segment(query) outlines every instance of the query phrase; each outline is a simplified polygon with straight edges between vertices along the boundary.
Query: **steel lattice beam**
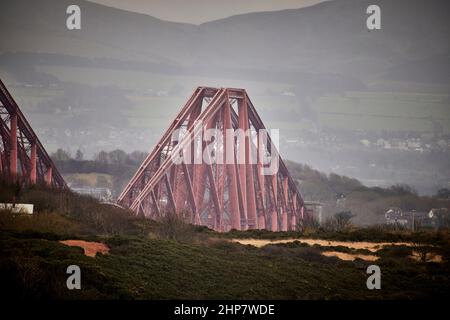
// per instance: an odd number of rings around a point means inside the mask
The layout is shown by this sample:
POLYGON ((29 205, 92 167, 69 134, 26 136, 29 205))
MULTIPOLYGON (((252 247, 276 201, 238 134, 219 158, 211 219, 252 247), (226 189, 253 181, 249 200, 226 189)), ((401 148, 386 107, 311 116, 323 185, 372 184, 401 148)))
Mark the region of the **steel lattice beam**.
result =
POLYGON ((56 187, 66 187, 64 180, 56 168, 54 164, 23 114, 1 80, 0 81, 0 177, 9 181, 17 181, 30 184, 41 183, 56 187))
POLYGON ((181 110, 150 154, 146 158, 118 198, 118 203, 133 210, 136 214, 155 219, 168 214, 176 214, 191 223, 205 225, 218 231, 256 229, 269 229, 275 231, 285 231, 295 229, 297 222, 305 218, 304 202, 284 163, 270 139, 262 139, 258 133, 265 131, 265 127, 244 89, 198 87, 181 110), (216 158, 221 157, 221 163, 210 161, 210 152, 205 152, 207 145, 204 140, 196 144, 196 140, 210 128, 223 132, 223 139, 208 140, 216 158), (279 167, 278 171, 271 175, 262 175, 263 161, 260 155, 269 155, 278 159, 279 167), (238 134, 239 130, 256 133, 257 141, 247 134, 240 144, 235 136, 229 137, 224 132, 228 130, 238 134), (177 163, 172 160, 173 155, 183 154, 190 149, 188 162, 177 163), (196 152, 202 154, 206 161, 199 163, 194 160, 196 152), (257 161, 249 160, 257 154, 257 161), (233 161, 226 161, 229 156, 233 161))

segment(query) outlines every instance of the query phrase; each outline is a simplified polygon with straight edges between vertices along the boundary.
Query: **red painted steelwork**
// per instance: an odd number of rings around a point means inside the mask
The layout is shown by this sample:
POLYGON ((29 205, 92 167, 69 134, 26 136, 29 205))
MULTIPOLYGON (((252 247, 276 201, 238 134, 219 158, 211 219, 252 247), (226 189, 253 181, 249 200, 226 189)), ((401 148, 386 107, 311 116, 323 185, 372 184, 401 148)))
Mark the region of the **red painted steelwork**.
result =
POLYGON ((304 202, 297 188, 277 150, 273 147, 269 136, 265 143, 257 133, 258 142, 254 142, 251 137, 246 136, 244 142, 238 144, 236 137, 228 137, 224 131, 231 129, 236 133, 239 129, 258 133, 265 128, 247 94, 245 89, 198 87, 173 121, 158 143, 143 162, 118 199, 118 204, 131 209, 137 214, 156 219, 168 214, 176 214, 191 223, 205 225, 218 231, 257 229, 269 228, 273 231, 295 230, 297 222, 303 220, 304 202), (203 153, 207 145, 205 141, 196 144, 196 139, 209 127, 224 132, 223 139, 209 140, 209 144, 215 144, 215 157, 223 157, 224 161, 196 163, 194 157, 196 146, 201 146, 201 154, 211 157, 208 152, 203 153), (279 171, 272 175, 262 175, 263 160, 260 156, 259 149, 264 149, 264 154, 276 157, 279 162, 279 171), (192 151, 190 163, 175 164, 171 157, 188 149, 192 151), (173 134, 179 129, 183 129, 180 139, 173 134), (257 154, 257 161, 248 161, 257 154), (232 162, 226 161, 228 157, 235 158, 232 162), (235 161, 245 159, 244 163, 235 161), (226 151, 219 154, 219 150, 226 151))
POLYGON ((64 180, 60 174, 20 109, 0 79, 0 175, 3 179, 11 181, 18 181, 22 183, 34 184, 41 182, 56 187, 66 187, 64 180))

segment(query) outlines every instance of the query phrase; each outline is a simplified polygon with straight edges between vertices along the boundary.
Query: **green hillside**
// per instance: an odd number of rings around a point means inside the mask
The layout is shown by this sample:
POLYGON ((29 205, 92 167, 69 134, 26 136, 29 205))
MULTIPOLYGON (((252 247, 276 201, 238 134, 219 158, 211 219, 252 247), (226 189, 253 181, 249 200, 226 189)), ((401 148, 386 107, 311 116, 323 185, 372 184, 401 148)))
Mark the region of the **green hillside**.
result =
POLYGON ((328 250, 354 254, 368 254, 365 250, 338 247, 314 246, 298 243, 270 245, 260 248, 228 242, 229 238, 281 238, 306 237, 303 233, 237 232, 219 234, 205 228, 186 225, 173 217, 158 223, 131 216, 127 211, 100 204, 89 198, 42 188, 22 189, 2 184, 1 200, 16 195, 20 201, 35 203, 36 212, 32 216, 12 214, 5 211, 0 212, 0 276, 3 290, 7 290, 10 298, 103 299, 169 299, 173 298, 204 299, 360 299, 429 298, 448 294, 450 247, 448 233, 421 232, 415 233, 363 229, 336 233, 320 233, 308 236, 336 239, 349 239, 422 243, 420 247, 389 246, 377 252, 379 259, 377 263, 383 271, 383 290, 368 291, 366 287, 366 268, 371 262, 363 260, 347 261, 325 256, 321 253, 328 250), (65 246, 58 240, 80 239, 105 243, 110 249, 109 254, 98 254, 94 257, 84 256, 82 248, 65 246), (73 264, 80 266, 82 274, 82 290, 66 290, 66 267, 73 264), (412 249, 442 255, 443 262, 416 261, 410 258, 412 249))

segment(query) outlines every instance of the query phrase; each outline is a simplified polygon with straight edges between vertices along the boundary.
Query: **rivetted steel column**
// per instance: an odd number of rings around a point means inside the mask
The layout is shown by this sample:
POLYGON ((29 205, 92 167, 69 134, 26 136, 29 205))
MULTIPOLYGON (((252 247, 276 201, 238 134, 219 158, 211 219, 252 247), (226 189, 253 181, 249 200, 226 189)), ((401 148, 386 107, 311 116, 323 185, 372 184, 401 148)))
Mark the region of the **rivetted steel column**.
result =
POLYGON ((259 191, 261 200, 263 208, 262 207, 262 212, 259 212, 258 219, 258 229, 266 229, 266 219, 265 215, 266 203, 265 177, 263 170, 264 152, 262 151, 265 148, 264 143, 264 138, 261 136, 263 131, 259 131, 257 137, 258 150, 257 151, 257 173, 259 185, 259 191))
POLYGON ((251 135, 249 123, 247 98, 245 93, 243 99, 244 125, 244 130, 246 134, 245 137, 245 148, 246 180, 246 191, 247 195, 246 199, 247 203, 247 221, 249 229, 257 229, 256 205, 255 190, 254 185, 253 162, 251 151, 251 135))
MULTIPOLYGON (((242 230, 247 230, 248 225, 247 204, 247 187, 246 164, 246 150, 245 135, 243 140, 239 141, 239 145, 236 156, 238 162, 237 167, 238 165, 239 178, 241 190, 241 195, 243 206, 243 215, 244 221, 242 225, 242 230)), ((245 134, 248 123, 248 119, 246 109, 247 109, 247 105, 244 98, 238 102, 238 129, 245 134)))
POLYGON ((278 199, 277 201, 278 189, 277 174, 275 174, 271 176, 272 180, 273 198, 272 208, 271 225, 271 230, 274 231, 278 231, 278 218, 277 205, 278 199))
POLYGON ((46 178, 46 182, 48 186, 51 186, 52 184, 52 168, 51 166, 47 168, 46 178))
POLYGON ((288 193, 288 179, 287 177, 283 177, 283 189, 284 201, 284 205, 282 205, 281 227, 281 231, 287 231, 288 227, 288 217, 287 212, 288 196, 287 191, 288 193))
POLYGON ((296 230, 297 220, 297 196, 295 193, 293 196, 293 213, 291 219, 291 230, 296 230))
POLYGON ((36 182, 37 173, 36 169, 37 155, 37 147, 35 142, 32 142, 31 146, 30 163, 30 182, 31 184, 35 184, 36 182))
POLYGON ((11 178, 12 180, 16 180, 17 176, 17 153, 18 155, 17 148, 17 114, 15 113, 10 116, 10 146, 11 144, 10 153, 10 172, 11 178))
MULTIPOLYGON (((232 141, 228 140, 229 136, 225 133, 224 140, 224 145, 226 165, 228 176, 229 184, 228 182, 229 203, 230 201, 231 228, 238 230, 241 230, 241 217, 239 208, 238 197, 237 184, 236 169, 236 165, 234 161, 234 134, 232 137, 232 141), (231 162, 230 158, 232 159, 232 164, 231 162)), ((224 106, 224 128, 227 130, 232 130, 231 117, 231 107, 227 96, 227 101, 224 106)))

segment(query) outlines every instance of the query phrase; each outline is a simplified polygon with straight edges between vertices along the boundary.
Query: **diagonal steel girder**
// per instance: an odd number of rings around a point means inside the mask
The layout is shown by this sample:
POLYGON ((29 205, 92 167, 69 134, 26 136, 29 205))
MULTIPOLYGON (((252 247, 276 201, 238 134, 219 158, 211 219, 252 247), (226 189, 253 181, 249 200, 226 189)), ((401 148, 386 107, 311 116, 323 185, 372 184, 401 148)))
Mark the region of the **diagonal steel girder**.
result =
POLYGON ((294 230, 298 222, 304 219, 304 202, 295 184, 269 135, 265 144, 259 140, 255 143, 251 136, 245 136, 243 143, 237 143, 237 139, 224 136, 223 141, 210 141, 216 145, 215 151, 230 148, 234 163, 210 163, 209 152, 204 152, 206 144, 202 142, 200 152, 206 156, 206 163, 174 163, 171 156, 181 154, 190 148, 195 152, 195 140, 206 130, 212 128, 220 130, 247 131, 261 132, 266 128, 244 89, 198 87, 191 96, 152 151, 143 162, 118 199, 118 203, 131 209, 137 214, 142 214, 151 218, 157 218, 169 214, 177 214, 192 223, 206 225, 218 231, 226 231, 233 228, 241 230, 258 228, 276 231, 294 230), (263 175, 261 170, 263 165, 259 150, 276 158, 279 164, 278 171, 271 175, 263 175), (185 132, 180 141, 173 138, 179 128, 184 128, 185 132), (254 149, 258 155, 256 164, 249 161, 254 149))
POLYGON ((66 186, 63 178, 56 168, 53 162, 17 104, 2 81, 0 79, 0 175, 3 179, 11 181, 17 181, 30 184, 45 183, 51 186, 65 188, 66 186))

